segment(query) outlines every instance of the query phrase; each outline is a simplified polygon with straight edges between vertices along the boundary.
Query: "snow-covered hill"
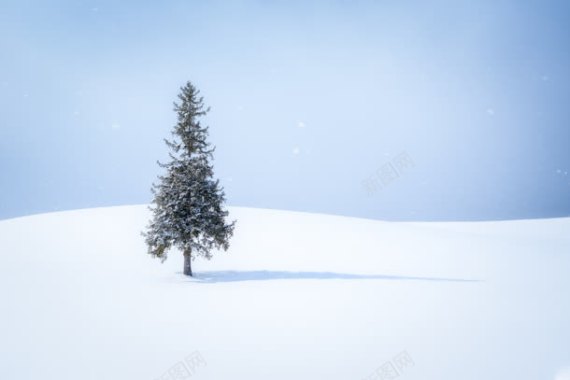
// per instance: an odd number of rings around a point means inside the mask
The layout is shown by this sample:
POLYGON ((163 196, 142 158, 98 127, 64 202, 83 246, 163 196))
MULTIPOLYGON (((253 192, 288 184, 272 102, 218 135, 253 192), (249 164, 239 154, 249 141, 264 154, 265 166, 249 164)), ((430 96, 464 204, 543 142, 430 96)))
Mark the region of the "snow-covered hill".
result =
POLYGON ((464 223, 396 223, 263 209, 230 208, 232 218, 239 219, 230 251, 217 253, 212 261, 194 260, 195 280, 182 276, 182 256, 174 251, 164 265, 148 256, 140 233, 150 216, 145 206, 124 206, 39 215, 0 222, 0 378, 4 380, 43 379, 185 379, 308 379, 531 380, 569 379, 567 369, 570 365, 570 219, 464 223))

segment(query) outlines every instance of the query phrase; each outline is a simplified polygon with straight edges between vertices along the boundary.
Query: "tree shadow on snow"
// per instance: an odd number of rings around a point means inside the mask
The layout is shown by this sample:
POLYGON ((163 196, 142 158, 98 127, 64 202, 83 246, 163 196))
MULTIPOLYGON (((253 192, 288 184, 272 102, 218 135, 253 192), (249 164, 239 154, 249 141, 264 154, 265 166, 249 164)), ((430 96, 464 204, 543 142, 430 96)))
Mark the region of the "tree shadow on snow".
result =
POLYGON ((254 281, 283 280, 401 280, 424 281, 447 282, 480 282, 480 280, 450 278, 428 277, 405 276, 389 275, 356 274, 327 272, 306 272, 284 271, 264 271, 217 271, 199 272, 194 275, 194 279, 200 282, 211 283, 254 281))

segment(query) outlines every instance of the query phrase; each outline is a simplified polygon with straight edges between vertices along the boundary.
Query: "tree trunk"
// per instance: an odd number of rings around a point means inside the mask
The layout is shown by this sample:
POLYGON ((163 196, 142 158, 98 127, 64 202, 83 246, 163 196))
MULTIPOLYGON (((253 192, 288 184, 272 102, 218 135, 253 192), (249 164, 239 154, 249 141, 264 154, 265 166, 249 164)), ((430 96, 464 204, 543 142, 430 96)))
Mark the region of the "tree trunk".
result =
POLYGON ((192 250, 188 249, 184 251, 184 275, 192 276, 191 261, 191 251, 192 250))

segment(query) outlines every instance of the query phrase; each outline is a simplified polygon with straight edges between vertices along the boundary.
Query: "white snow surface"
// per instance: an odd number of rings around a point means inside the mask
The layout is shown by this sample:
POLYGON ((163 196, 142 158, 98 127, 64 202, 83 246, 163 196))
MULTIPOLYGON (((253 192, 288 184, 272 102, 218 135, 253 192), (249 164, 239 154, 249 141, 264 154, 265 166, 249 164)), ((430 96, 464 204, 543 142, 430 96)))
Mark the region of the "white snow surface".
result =
POLYGON ((4 380, 59 379, 314 379, 491 380, 495 379, 540 380, 569 379, 570 357, 570 218, 496 222, 389 222, 325 215, 263 209, 230 207, 230 217, 238 221, 229 251, 216 253, 211 261, 197 259, 193 262, 194 280, 181 275, 182 255, 173 250, 164 264, 146 254, 142 231, 151 215, 145 206, 126 206, 53 213, 0 221, 0 378, 4 380), (199 355, 194 365, 182 364, 188 355, 199 355), (379 368, 397 370, 397 376, 382 373, 379 368))

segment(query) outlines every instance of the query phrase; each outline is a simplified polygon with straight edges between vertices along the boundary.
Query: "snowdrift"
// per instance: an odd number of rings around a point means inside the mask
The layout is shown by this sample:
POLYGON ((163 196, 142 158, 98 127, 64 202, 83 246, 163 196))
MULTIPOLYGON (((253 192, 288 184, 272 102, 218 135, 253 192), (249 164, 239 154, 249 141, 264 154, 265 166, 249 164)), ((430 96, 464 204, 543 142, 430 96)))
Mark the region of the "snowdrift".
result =
POLYGON ((196 278, 182 276, 182 256, 173 250, 164 265, 147 255, 141 233, 150 216, 145 206, 127 206, 55 213, 0 221, 0 378, 5 379, 283 379, 431 379, 435 380, 544 379, 568 380, 570 360, 570 219, 449 223, 401 223, 263 209, 230 208, 231 218, 239 220, 229 252, 216 252, 211 262, 198 259, 192 263, 196 278))

